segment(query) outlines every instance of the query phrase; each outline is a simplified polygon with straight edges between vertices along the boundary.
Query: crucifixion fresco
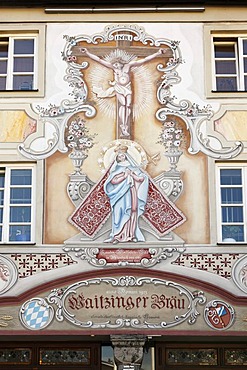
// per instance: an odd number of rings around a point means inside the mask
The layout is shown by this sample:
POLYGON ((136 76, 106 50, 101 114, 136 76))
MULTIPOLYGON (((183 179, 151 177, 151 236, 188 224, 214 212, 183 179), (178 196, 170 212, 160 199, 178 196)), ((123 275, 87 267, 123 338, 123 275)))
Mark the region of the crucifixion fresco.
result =
MULTIPOLYGON (((64 36, 66 43, 61 57, 67 64, 64 80, 68 82, 72 98, 67 98, 61 101, 60 105, 51 104, 47 107, 36 107, 44 126, 44 138, 39 142, 44 146, 39 149, 38 132, 19 147, 21 154, 33 159, 43 159, 54 154, 56 150, 69 154, 76 171, 71 174, 68 186, 68 194, 76 208, 68 220, 80 231, 81 241, 86 240, 93 244, 97 241, 107 246, 117 244, 125 247, 131 244, 145 246, 152 242, 157 246, 169 245, 174 238, 174 230, 185 221, 185 217, 175 204, 176 199, 180 196, 183 190, 182 174, 177 168, 178 161, 184 150, 181 145, 187 131, 186 147, 191 155, 201 152, 214 158, 232 158, 242 150, 242 143, 237 143, 232 147, 214 148, 201 131, 202 124, 212 118, 213 114, 211 107, 207 105, 202 107, 185 99, 178 101, 171 93, 172 86, 181 82, 177 69, 183 61, 178 41, 155 37, 146 33, 143 27, 133 24, 116 24, 105 27, 104 31, 90 35, 64 36), (155 166, 160 159, 160 149, 169 162, 169 167, 154 178, 150 175, 149 166, 155 166), (95 182, 91 181, 87 173, 82 172, 81 168, 92 151, 93 155, 90 166, 102 172, 95 182), (54 129, 54 134, 48 137, 45 129, 47 123, 54 129), (151 149, 153 154, 148 154, 151 149)), ((183 245, 183 239, 178 244, 183 245)))
POLYGON ((97 55, 92 53, 86 48, 82 48, 80 52, 105 67, 113 71, 113 80, 108 82, 110 86, 106 90, 98 86, 93 86, 93 91, 98 98, 107 98, 116 97, 117 109, 117 134, 120 130, 120 137, 131 138, 131 123, 133 122, 132 111, 132 99, 133 91, 131 79, 131 73, 134 67, 142 66, 144 64, 158 57, 162 57, 168 51, 164 49, 160 49, 157 51, 140 59, 137 59, 137 55, 128 53, 126 50, 116 48, 109 54, 101 58, 97 55))
POLYGON ((107 110, 112 110, 111 123, 116 126, 114 149, 106 172, 101 179, 76 209, 70 220, 82 233, 89 237, 93 238, 111 215, 111 230, 103 242, 108 243, 145 242, 145 238, 139 224, 140 217, 144 218, 151 228, 161 236, 166 234, 185 221, 185 217, 155 184, 145 170, 147 164, 134 158, 130 148, 135 138, 134 129, 137 114, 145 110, 145 105, 150 109, 150 99, 154 90, 151 70, 147 67, 151 61, 156 69, 158 64, 161 69, 167 68, 174 53, 171 46, 164 40, 158 43, 145 43, 137 40, 136 31, 116 29, 96 46, 93 39, 89 42, 82 37, 78 41, 71 46, 69 60, 82 66, 85 74, 85 82, 88 81, 87 88, 95 103, 95 108, 103 112, 104 125, 107 125, 107 110), (137 83, 141 84, 141 88, 138 89, 137 83))

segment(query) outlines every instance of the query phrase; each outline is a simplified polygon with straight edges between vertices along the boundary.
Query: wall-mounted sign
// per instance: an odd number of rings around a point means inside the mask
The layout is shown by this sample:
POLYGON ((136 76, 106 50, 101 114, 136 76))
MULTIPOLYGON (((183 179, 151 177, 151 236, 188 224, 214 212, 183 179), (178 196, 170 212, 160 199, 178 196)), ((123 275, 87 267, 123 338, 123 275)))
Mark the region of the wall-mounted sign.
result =
POLYGON ((149 244, 148 248, 129 248, 125 247, 117 248, 99 248, 79 247, 67 246, 62 249, 74 260, 78 259, 81 260, 85 260, 92 265, 96 267, 112 266, 114 265, 120 267, 130 266, 132 265, 144 267, 151 267, 165 260, 171 259, 176 260, 179 255, 183 253, 185 249, 174 245, 161 248, 159 247, 154 247, 149 244))
MULTIPOLYGON (((55 316, 58 321, 62 321, 65 319, 73 324, 82 328, 114 329, 118 328, 147 329, 159 329, 170 328, 185 322, 190 324, 194 324, 199 314, 197 307, 198 304, 204 304, 206 300, 202 292, 192 292, 187 288, 171 281, 147 277, 122 276, 120 277, 109 277, 97 278, 81 281, 71 285, 66 288, 53 290, 49 296, 43 299, 47 307, 57 305, 55 316)), ((25 327, 33 330, 45 328, 52 321, 46 320, 47 325, 36 327, 30 324, 30 310, 28 305, 30 301, 27 301, 22 307, 20 311, 21 321, 25 327)))

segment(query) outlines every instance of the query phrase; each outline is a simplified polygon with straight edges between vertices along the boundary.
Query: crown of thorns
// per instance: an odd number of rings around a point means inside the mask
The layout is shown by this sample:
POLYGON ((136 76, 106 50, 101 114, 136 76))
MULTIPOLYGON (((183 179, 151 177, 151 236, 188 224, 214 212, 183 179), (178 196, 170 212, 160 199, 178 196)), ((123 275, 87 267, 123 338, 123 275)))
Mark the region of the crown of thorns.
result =
POLYGON ((104 60, 110 63, 113 63, 118 62, 124 64, 126 64, 133 60, 137 58, 136 55, 132 54, 130 54, 127 52, 123 50, 119 49, 115 49, 109 54, 104 57, 104 60))

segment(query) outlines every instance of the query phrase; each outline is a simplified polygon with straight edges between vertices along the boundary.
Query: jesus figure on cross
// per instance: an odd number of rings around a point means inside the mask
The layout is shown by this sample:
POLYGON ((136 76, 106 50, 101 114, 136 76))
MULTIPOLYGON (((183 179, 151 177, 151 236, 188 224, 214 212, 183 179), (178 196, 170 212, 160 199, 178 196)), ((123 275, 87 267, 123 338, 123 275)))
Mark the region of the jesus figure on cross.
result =
POLYGON ((123 50, 116 49, 102 59, 96 55, 89 52, 87 48, 81 48, 80 51, 88 57, 104 66, 113 70, 114 76, 114 80, 109 82, 110 87, 105 90, 101 87, 93 86, 93 92, 100 98, 108 98, 116 96, 118 104, 118 121, 121 131, 122 136, 126 137, 130 135, 129 130, 132 99, 132 90, 130 74, 132 67, 140 66, 145 63, 150 61, 155 58, 165 54, 166 50, 161 48, 156 52, 141 59, 137 60, 135 55, 129 54, 123 50))

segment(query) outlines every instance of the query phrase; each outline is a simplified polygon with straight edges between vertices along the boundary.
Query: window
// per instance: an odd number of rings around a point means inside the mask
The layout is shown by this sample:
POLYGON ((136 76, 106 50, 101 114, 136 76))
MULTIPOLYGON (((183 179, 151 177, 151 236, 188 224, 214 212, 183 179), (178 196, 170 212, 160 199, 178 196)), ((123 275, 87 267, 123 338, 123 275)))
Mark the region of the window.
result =
POLYGON ((218 183, 218 189, 219 207, 218 211, 219 227, 218 233, 219 235, 219 241, 225 243, 243 243, 247 241, 246 228, 247 205, 246 202, 247 180, 247 165, 245 166, 237 166, 232 167, 220 166, 218 169, 217 179, 218 183))
POLYGON ((214 55, 214 75, 215 77, 213 90, 218 91, 226 92, 239 91, 247 91, 247 38, 241 37, 234 38, 228 37, 223 38, 221 37, 213 37, 214 55))
POLYGON ((0 37, 0 90, 32 90, 37 89, 37 82, 36 78, 37 74, 37 61, 35 57, 36 53, 36 49, 37 37, 27 37, 19 36, 17 37, 0 37))
POLYGON ((24 97, 44 96, 45 44, 45 25, 37 24, 33 25, 29 24, 22 25, 14 24, 0 24, 0 97, 24 97))
POLYGON ((8 165, 5 167, 0 167, 0 243, 23 243, 32 242, 34 239, 34 185, 34 166, 14 166, 8 165))
POLYGON ((247 28, 246 24, 221 24, 204 24, 204 52, 205 60, 205 80, 206 94, 207 98, 246 98, 247 92, 247 28))

